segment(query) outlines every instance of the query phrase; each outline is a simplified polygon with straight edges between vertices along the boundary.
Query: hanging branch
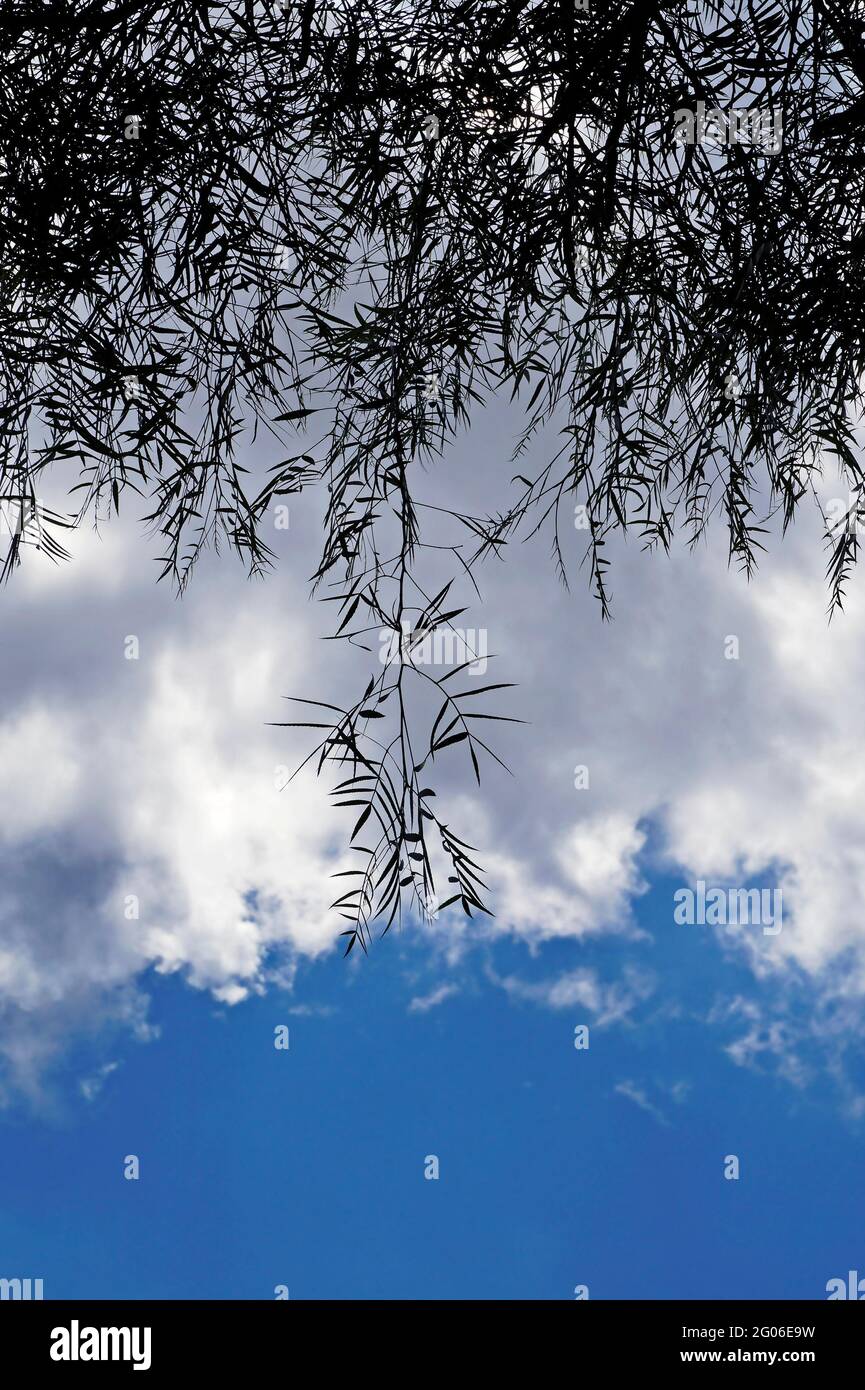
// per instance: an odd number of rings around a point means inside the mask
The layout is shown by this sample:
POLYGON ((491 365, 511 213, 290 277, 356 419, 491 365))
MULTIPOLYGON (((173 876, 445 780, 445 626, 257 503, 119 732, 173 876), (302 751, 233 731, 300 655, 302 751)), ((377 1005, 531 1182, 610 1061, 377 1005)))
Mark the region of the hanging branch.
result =
MULTIPOLYGON (((472 849, 434 812, 431 773, 444 757, 463 756, 478 781, 484 752, 477 722, 507 717, 472 703, 507 683, 457 689, 448 682, 477 661, 418 659, 425 643, 465 640, 454 584, 475 587, 480 561, 517 538, 545 534, 563 582, 581 559, 604 616, 612 612, 607 540, 623 529, 666 549, 677 531, 695 545, 714 517, 726 526, 731 561, 752 575, 773 517, 787 530, 829 460, 839 467, 852 493, 846 523, 826 526, 830 608, 840 608, 856 562, 865 483, 853 422, 860 409, 865 322, 865 73, 860 24, 840 0, 708 0, 704 5, 614 0, 351 0, 207 4, 194 0, 8 0, 0 22, 0 513, 40 517, 40 548, 58 564, 67 556, 59 534, 141 497, 163 548, 161 575, 183 591, 204 548, 229 544, 254 574, 273 564, 262 526, 277 498, 319 488, 326 499, 324 539, 312 591, 339 612, 334 636, 368 651, 392 641, 394 657, 358 682, 360 700, 309 706, 328 711, 313 758, 336 775, 335 802, 357 812, 349 838, 362 863, 337 905, 348 921, 348 949, 410 912, 487 911, 472 849), (486 516, 433 504, 423 478, 491 401, 524 412, 512 459, 486 516), (243 461, 252 441, 268 454, 266 478, 253 480, 243 461), (67 509, 43 504, 42 489, 67 495, 67 509)), ((14 572, 33 536, 24 521, 9 528, 2 576, 14 572)))

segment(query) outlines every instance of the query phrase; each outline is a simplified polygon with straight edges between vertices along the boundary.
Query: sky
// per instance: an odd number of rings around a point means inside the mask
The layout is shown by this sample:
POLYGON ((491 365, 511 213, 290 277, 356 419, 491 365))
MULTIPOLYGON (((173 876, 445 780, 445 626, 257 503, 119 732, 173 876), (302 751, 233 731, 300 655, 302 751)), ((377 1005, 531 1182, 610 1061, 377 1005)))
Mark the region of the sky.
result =
MULTIPOLYGON (((366 657, 322 641, 331 613, 307 596, 321 530, 317 499, 292 499, 290 531, 273 535, 280 559, 273 576, 249 582, 232 556, 207 557, 182 600, 155 581, 158 546, 130 517, 72 538, 73 560, 59 569, 31 550, 3 596, 0 757, 0 1277, 43 1278, 46 1298, 272 1298, 282 1285, 293 1299, 572 1299, 580 1287, 592 1298, 825 1298, 826 1281, 864 1267, 862 1159, 865 1134, 862 703, 865 613, 857 580, 846 613, 829 624, 817 517, 771 548, 754 582, 728 569, 720 531, 692 554, 644 555, 631 540, 613 552, 614 622, 603 624, 575 560, 570 593, 557 583, 544 541, 521 546, 479 575, 483 598, 465 620, 488 630, 489 679, 516 681, 500 708, 527 721, 501 731, 510 774, 487 768, 480 792, 456 770, 442 773, 448 815, 485 863, 495 917, 467 924, 447 911, 342 959, 330 875, 345 864, 344 827, 314 776, 287 779, 307 749, 300 735, 279 727, 293 693, 324 699, 366 685, 366 657), (676 894, 699 884, 782 892, 782 930, 675 921, 676 894), (573 1046, 579 1026, 589 1025, 589 1047, 573 1046), (289 1048, 273 1046, 278 1027, 289 1028, 289 1048)), ((506 485, 509 423, 503 412, 485 417, 428 484, 431 497, 477 501, 506 485)))
MULTIPOLYGON (((572 1299, 579 1284, 594 1298, 824 1298, 826 1280, 856 1264, 863 1214, 862 1139, 821 1091, 793 1092, 784 1080, 739 1067, 718 1045, 736 1034, 732 1019, 705 1026, 717 992, 718 950, 704 935, 677 941, 668 931, 668 883, 661 883, 640 902, 639 921, 651 935, 635 954, 639 968, 661 977, 666 987, 633 1004, 620 1023, 593 1025, 593 1012, 571 997, 551 1006, 549 984, 574 974, 574 947, 558 941, 533 960, 523 944, 481 953, 471 968, 435 969, 422 943, 397 938, 357 969, 327 958, 300 969, 292 992, 276 991, 229 1010, 173 979, 146 980, 158 1042, 109 1049, 117 1069, 103 1077, 92 1048, 74 1048, 57 1083, 65 1098, 50 1116, 8 1117, 0 1158, 3 1262, 24 1277, 43 1277, 46 1298, 269 1299, 284 1285, 290 1299, 572 1299), (140 1159, 139 1180, 123 1179, 124 1159, 134 1152, 140 1159), (574 1026, 589 1022, 589 1048, 574 1048, 574 1026), (724 1159, 740 1157, 740 1179, 724 1179, 724 1159), (274 1028, 288 1026, 288 1050, 274 1048, 274 1028), (423 1176, 431 1154, 439 1159, 438 1180, 423 1176), (507 987, 519 978, 522 997, 507 987)), ((616 951, 597 953, 601 980, 615 976, 616 951)), ((748 989, 745 969, 731 966, 730 988, 748 989)))

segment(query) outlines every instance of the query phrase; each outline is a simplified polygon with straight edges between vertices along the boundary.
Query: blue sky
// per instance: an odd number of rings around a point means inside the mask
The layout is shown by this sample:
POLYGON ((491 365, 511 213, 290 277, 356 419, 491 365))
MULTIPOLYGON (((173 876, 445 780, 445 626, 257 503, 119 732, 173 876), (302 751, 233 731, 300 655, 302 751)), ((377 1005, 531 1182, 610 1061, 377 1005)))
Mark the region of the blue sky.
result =
MULTIPOLYGON (((595 1298, 824 1298, 827 1280, 864 1267, 865 967, 861 691, 865 682, 865 607, 855 591, 843 620, 827 625, 816 528, 799 525, 751 584, 727 568, 723 541, 666 557, 615 547, 615 621, 605 626, 587 589, 562 590, 539 551, 525 545, 482 573, 483 596, 465 622, 488 627, 491 679, 517 682, 507 709, 529 722, 496 728, 513 777, 488 769, 480 793, 449 763, 437 783, 452 827, 478 846, 497 918, 466 931, 451 919, 386 938, 366 959, 341 961, 330 872, 346 866, 344 828, 315 777, 284 783, 309 745, 279 727, 289 693, 323 698, 367 684, 367 656, 321 640, 328 618, 306 595, 320 541, 319 518, 298 502, 274 575, 254 584, 227 558, 206 557, 182 603, 162 585, 130 519, 74 537, 74 560, 61 571, 28 553, 3 616, 4 644, 17 655, 0 673, 0 1277, 43 1278, 47 1297, 271 1298, 278 1283, 300 1298, 570 1298, 579 1283, 595 1298), (673 924, 674 893, 697 883, 783 888, 783 931, 775 936, 673 924), (590 1023, 590 1050, 573 1049, 576 1024, 590 1023), (290 1051, 273 1049, 273 1028, 290 1026, 290 1051), (128 1153, 140 1156, 140 1181, 122 1178, 128 1153), (723 1179, 726 1154, 740 1157, 740 1180, 723 1179), (423 1179, 426 1154, 440 1159, 439 1181, 423 1179), (140 638, 140 660, 124 659, 127 635, 140 638), (590 768, 590 787, 574 788, 576 765, 590 768)), ((464 477, 481 489, 505 447, 492 429, 443 468, 439 500, 464 477)))
MULTIPOLYGON (((274 497, 260 523, 273 571, 249 578, 228 543, 200 555, 181 596, 169 586, 152 488, 101 497, 68 535, 68 565, 27 542, 0 613, 0 1278, 42 1279, 48 1298, 270 1299, 282 1284, 297 1298, 569 1299, 583 1285, 593 1298, 824 1298, 828 1281, 865 1268, 865 884, 862 692, 865 687, 865 610, 860 569, 828 622, 827 542, 854 499, 825 438, 795 438, 808 488, 788 534, 773 493, 752 500, 767 511, 754 582, 731 562, 727 525, 710 479, 704 527, 651 553, 638 527, 603 542, 611 623, 594 597, 582 469, 572 498, 541 471, 575 429, 565 410, 523 435, 539 396, 435 390, 437 412, 471 399, 472 417, 438 457, 418 456, 410 485, 419 527, 410 573, 385 580, 366 635, 334 643, 343 575, 332 565, 326 484, 274 497), (314 739, 284 726, 299 713, 288 697, 366 705, 391 639, 387 616, 418 615, 436 591, 489 664, 481 719, 513 776, 488 763, 479 789, 461 742, 445 738, 424 766, 444 825, 475 846, 496 919, 416 925, 342 961, 333 874, 359 864, 348 842, 358 809, 332 806, 333 781, 302 762, 314 739), (783 896, 783 931, 676 925, 673 901, 697 884, 783 896), (529 476, 545 518, 537 530, 505 523, 529 476), (471 559, 486 516, 504 520, 488 553, 471 559), (588 1051, 572 1045, 579 1024, 592 1029, 588 1051), (289 1051, 273 1048, 277 1026, 290 1028, 289 1051), (141 1163, 138 1181, 124 1180, 125 1156, 141 1163)), ((292 458, 321 458, 324 401, 314 372, 310 410, 278 412, 284 433, 250 426, 231 440, 250 499, 292 458)), ((406 663, 407 725, 390 699, 373 729, 413 755, 430 733, 439 699, 406 663)), ((67 459, 39 472, 42 506, 68 515, 82 503, 67 459)), ((358 535, 357 565, 387 555, 399 533, 388 508, 358 535)), ((352 363, 348 390, 378 393, 381 360, 370 350, 352 363)), ((452 361, 417 340, 422 378, 454 383, 452 361)), ((135 350, 139 420, 149 418, 145 340, 135 350)), ((200 534, 229 512, 202 482, 200 534)), ((366 294, 366 273, 346 275, 337 310, 366 294)), ((433 845, 437 898, 449 897, 448 866, 433 845)), ((602 127, 580 118, 581 137, 600 151, 602 127)), ((331 497, 370 502, 333 475, 331 497)), ((274 272, 295 289, 307 271, 280 264, 274 272)), ((193 425, 208 381, 197 365, 193 425)), ((863 445, 862 419, 850 401, 849 425, 863 445)))
POLYGON ((159 1037, 145 1044, 116 1038, 110 1056, 119 1063, 90 1101, 77 1094, 76 1078, 98 1074, 107 1040, 72 1050, 55 1076, 49 1110, 16 1107, 4 1116, 0 1161, 4 1272, 44 1278, 47 1298, 266 1298, 283 1282, 293 1298, 569 1299, 583 1282, 593 1298, 821 1298, 827 1279, 857 1264, 865 1211, 862 1135, 822 1088, 796 1088, 767 1070, 738 1065, 723 1051, 725 1025, 704 1022, 720 992, 748 987, 747 971, 728 960, 706 928, 671 926, 672 883, 657 876, 637 915, 648 936, 628 949, 632 961, 664 982, 663 996, 644 999, 624 1023, 591 1028, 589 1051, 574 1050, 572 1029, 592 1016, 578 1006, 555 1009, 513 998, 498 981, 518 979, 527 987, 590 964, 602 979, 616 971, 616 944, 549 943, 533 956, 523 945, 502 943, 448 968, 413 932, 388 938, 357 966, 331 955, 302 969, 294 988, 227 1009, 173 977, 147 980, 159 1037), (457 992, 431 1008, 410 1007, 445 983, 457 992), (733 1152, 741 1158, 740 1180, 723 1179, 723 1158, 733 1152), (140 1158, 140 1180, 123 1179, 123 1158, 133 1152, 140 1158), (290 1050, 274 1050, 273 1029, 282 1022, 290 1028, 290 1050), (422 1176, 429 1153, 440 1158, 439 1181, 422 1176))

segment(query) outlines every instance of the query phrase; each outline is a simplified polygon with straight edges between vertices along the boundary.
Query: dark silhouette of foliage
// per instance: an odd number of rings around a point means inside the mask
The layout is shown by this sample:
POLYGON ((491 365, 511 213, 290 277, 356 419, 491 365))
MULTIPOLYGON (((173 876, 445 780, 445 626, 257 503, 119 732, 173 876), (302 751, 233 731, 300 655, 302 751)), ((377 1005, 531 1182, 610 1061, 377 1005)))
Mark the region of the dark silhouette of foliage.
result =
MULTIPOLYGON (((392 631, 398 658, 374 671, 361 699, 344 706, 319 702, 317 766, 335 765, 337 803, 357 813, 350 840, 363 859, 338 907, 349 923, 347 949, 409 908, 486 910, 474 852, 435 813, 429 776, 437 757, 459 744, 480 780, 479 720, 504 718, 472 703, 503 684, 455 688, 473 656, 444 674, 412 662, 412 650, 460 616, 448 583, 427 595, 424 562, 450 553, 454 576, 469 584, 479 559, 542 531, 565 580, 576 534, 603 614, 610 612, 608 537, 623 529, 665 549, 678 529, 695 544, 716 511, 726 519, 731 559, 751 574, 773 516, 787 528, 829 457, 850 482, 852 521, 865 514, 865 481, 850 416, 861 404, 865 163, 865 52, 862 23, 841 0, 737 0, 695 4, 556 0, 205 4, 192 0, 8 0, 3 9, 0 144, 0 369, 2 373, 0 500, 24 510, 35 506, 44 474, 68 488, 71 511, 41 516, 42 547, 62 559, 61 529, 119 510, 127 488, 148 499, 148 520, 164 541, 163 572, 182 590, 203 547, 228 542, 255 573, 272 562, 261 524, 279 497, 321 486, 329 503, 315 592, 339 605, 336 634, 366 649, 392 631), (494 512, 473 516, 425 503, 422 477, 466 423, 492 399, 516 401, 525 418, 494 512), (783 132, 776 149, 760 139, 680 142, 677 112, 703 109, 775 112, 783 132), (279 457, 259 487, 241 460, 257 436, 279 457), (437 696, 422 737, 409 681, 437 696), (450 890, 436 903, 437 856, 443 856, 450 890)), ((839 607, 857 555, 857 527, 828 527, 830 606, 839 607)), ((20 561, 21 527, 10 536, 4 575, 20 561)))

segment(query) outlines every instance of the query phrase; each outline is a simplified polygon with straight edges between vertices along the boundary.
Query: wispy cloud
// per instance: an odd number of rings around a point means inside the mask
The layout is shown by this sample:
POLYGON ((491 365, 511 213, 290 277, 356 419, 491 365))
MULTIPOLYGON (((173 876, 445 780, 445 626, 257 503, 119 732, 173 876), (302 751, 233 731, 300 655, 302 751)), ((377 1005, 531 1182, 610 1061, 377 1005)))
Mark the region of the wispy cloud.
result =
POLYGON ((104 1065, 89 1077, 81 1079, 79 1083, 79 1089, 81 1093, 88 1102, 92 1102, 101 1091, 108 1077, 119 1068, 120 1063, 115 1061, 104 1065))
MULTIPOLYGON (((804 1088, 813 1076, 813 1069, 800 1057, 800 1047, 804 1041, 800 1029, 791 1017, 782 1015, 773 1017, 767 1005, 757 999, 738 996, 715 1005, 709 1015, 709 1024, 732 1024, 745 1030, 722 1050, 738 1066, 758 1071, 770 1068, 796 1088, 804 1088)), ((809 1022, 808 1030, 813 1031, 809 1022)))
POLYGON ((660 1109, 650 1101, 645 1091, 631 1080, 625 1080, 615 1086, 614 1090, 616 1094, 622 1095, 630 1100, 641 1109, 650 1115, 661 1125, 668 1126, 669 1121, 660 1109))
POLYGON ((651 974, 632 965, 627 965, 620 980, 605 983, 593 968, 582 967, 546 981, 530 982, 513 975, 500 977, 491 966, 487 972, 489 978, 512 998, 556 1010, 578 1007, 584 1008, 594 1015, 598 1027, 626 1020, 637 1006, 651 995, 655 987, 655 980, 651 974))
POLYGON ((459 986, 452 984, 442 984, 425 996, 413 997, 408 1006, 408 1011, 414 1013, 425 1013, 437 1007, 460 992, 459 986))

